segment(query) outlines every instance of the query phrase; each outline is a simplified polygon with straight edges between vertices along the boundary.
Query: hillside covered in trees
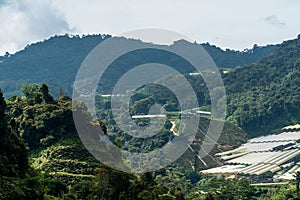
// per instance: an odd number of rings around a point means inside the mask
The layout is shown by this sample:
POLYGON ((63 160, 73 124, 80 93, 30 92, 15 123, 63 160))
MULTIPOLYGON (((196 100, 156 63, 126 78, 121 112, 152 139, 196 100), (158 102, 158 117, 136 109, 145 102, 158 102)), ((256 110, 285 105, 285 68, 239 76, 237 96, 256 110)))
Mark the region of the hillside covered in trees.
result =
MULTIPOLYGON (((22 96, 16 96, 5 100, 0 92, 0 123, 1 145, 0 157, 1 161, 0 170, 0 199, 6 200, 61 199, 103 199, 146 200, 151 199, 168 200, 229 199, 267 199, 273 197, 292 199, 297 196, 294 184, 277 188, 264 189, 252 186, 248 182, 241 180, 227 180, 220 178, 211 178, 197 172, 204 167, 196 156, 194 152, 188 151, 177 161, 164 169, 152 173, 136 174, 129 174, 111 169, 95 160, 84 148, 72 124, 71 107, 70 108, 71 99, 65 96, 55 99, 49 93, 47 85, 26 85, 22 87, 22 96), (190 163, 194 163, 197 170, 191 168, 190 163)), ((213 165, 213 154, 220 151, 220 148, 230 149, 229 145, 238 146, 238 142, 245 142, 244 134, 232 124, 226 123, 225 128, 215 149, 204 161, 213 165)), ((91 125, 101 127, 106 134, 110 133, 100 121, 94 121, 91 125)), ((204 129, 209 125, 204 118, 199 128, 204 129)), ((198 150, 197 143, 191 147, 196 151, 198 150)))
POLYGON ((300 37, 289 41, 283 42, 273 54, 264 58, 260 61, 243 67, 237 67, 231 72, 224 75, 223 79, 225 83, 228 100, 228 120, 235 123, 253 136, 262 133, 266 133, 272 130, 279 129, 290 124, 295 124, 300 122, 300 67, 300 37))
MULTIPOLYGON (((5 96, 8 97, 14 94, 21 94, 19 93, 21 86, 25 83, 39 83, 46 82, 52 93, 57 97, 62 90, 66 94, 71 95, 72 89, 72 85, 75 79, 76 74, 82 62, 92 49, 104 40, 112 36, 106 35, 90 35, 81 37, 77 36, 65 35, 63 36, 55 36, 41 42, 29 45, 23 50, 11 55, 7 54, 0 58, 0 88, 5 92, 5 96)), ((207 43, 202 45, 207 52, 211 55, 217 66, 224 68, 229 68, 246 64, 252 63, 273 52, 277 47, 273 45, 262 47, 255 46, 251 49, 242 52, 230 50, 228 49, 225 51, 213 45, 207 43)), ((157 55, 154 59, 163 61, 161 55, 157 55)), ((176 64, 176 61, 170 61, 170 63, 176 64)), ((145 59, 148 57, 141 57, 138 59, 145 59)), ((120 64, 128 64, 124 62, 120 64)))
MULTIPOLYGON (((282 127, 292 124, 296 124, 300 122, 299 105, 300 98, 299 87, 299 77, 300 38, 286 41, 276 47, 276 49, 269 55, 254 63, 228 69, 220 72, 225 85, 227 101, 227 115, 226 120, 232 122, 243 129, 250 137, 258 136, 264 134, 280 132, 282 127)), ((141 113, 145 113, 145 103, 150 105, 156 103, 162 104, 167 111, 173 111, 180 110, 179 104, 172 92, 163 87, 153 84, 149 84, 138 89, 131 99, 132 103, 132 107, 138 108, 141 113)), ((208 108, 211 103, 210 96, 203 78, 199 75, 190 75, 186 74, 185 77, 191 85, 197 96, 199 105, 208 108)), ((165 78, 179 88, 180 84, 176 76, 165 78)), ((173 67, 180 71, 180 67, 174 63, 173 67)), ((107 106, 109 102, 99 104, 103 107, 107 106)), ((191 99, 187 98, 184 103, 188 104, 191 99)), ((185 68, 190 68, 187 63, 185 68)), ((210 72, 205 72, 207 77, 210 72)))
MULTIPOLYGON (((272 196, 289 199, 299 197, 300 176, 294 183, 278 188, 264 189, 251 186, 248 182, 239 180, 228 180, 208 177, 198 173, 201 169, 220 165, 213 155, 221 151, 233 149, 251 137, 272 132, 278 132, 285 125, 300 123, 300 47, 300 37, 275 46, 258 47, 242 52, 228 50, 224 51, 207 43, 202 46, 210 53, 218 66, 223 67, 220 71, 226 88, 227 98, 227 116, 223 132, 209 155, 201 160, 197 157, 203 138, 211 119, 201 119, 195 141, 184 155, 171 165, 154 173, 130 174, 117 171, 107 167, 95 159, 84 147, 76 131, 72 116, 74 109, 86 116, 88 126, 102 129, 111 141, 120 148, 131 151, 150 151, 165 144, 174 136, 170 130, 171 121, 167 120, 163 128, 158 135, 145 142, 130 137, 115 126, 110 108, 110 101, 98 94, 96 98, 98 115, 100 119, 94 120, 87 114, 85 105, 79 104, 72 108, 72 99, 66 95, 72 91, 71 86, 79 66, 90 50, 110 36, 98 35, 82 37, 64 35, 66 36, 57 36, 36 44, 31 45, 16 54, 0 57, 0 87, 5 92, 0 94, 0 199, 152 199, 248 199, 268 199, 272 196), (3 95, 7 97, 5 101, 3 95)), ((147 114, 151 105, 159 102, 168 112, 181 110, 176 97, 169 91, 156 85, 148 85, 138 89, 131 98, 130 107, 131 114, 147 114)), ((201 77, 184 74, 192 86, 203 109, 210 111, 210 99, 206 86, 201 77)), ((170 59, 170 63, 185 73, 189 72, 187 66, 175 59, 170 59)), ((148 62, 148 57, 143 54, 130 54, 139 58, 138 62, 148 62)), ((108 71, 107 78, 113 81, 120 74, 108 71)), ((109 82, 101 88, 107 92, 112 83, 109 82)), ((124 63, 116 66, 128 66, 135 63, 124 63)), ((140 120, 140 125, 147 124, 146 120, 140 120)), ((151 56, 159 57, 159 51, 151 56)), ((171 77, 176 86, 176 77, 171 77)))
MULTIPOLYGON (((49 93, 48 86, 44 83, 40 85, 34 84, 26 84, 21 88, 22 96, 13 96, 5 101, 1 92, 1 143, 1 172, 0 199, 50 199, 54 197, 68 199, 164 199, 180 199, 187 198, 189 193, 196 185, 201 178, 200 174, 193 170, 190 163, 200 169, 204 167, 191 151, 186 152, 179 161, 166 169, 154 173, 136 174, 128 174, 111 169, 98 162, 84 147, 77 134, 72 117, 71 99, 64 95, 55 100, 49 93), (7 189, 15 184, 14 191, 7 189), (178 179, 175 183, 173 179, 178 179)), ((226 124, 219 143, 227 150, 230 145, 235 146, 245 140, 243 132, 232 124, 226 124)), ((110 133, 114 127, 108 130, 101 121, 91 121, 91 126, 100 126, 113 141, 117 141, 115 135, 110 133)), ((210 159, 213 154, 204 159, 212 166, 219 164, 210 159)), ((208 129, 208 120, 202 119, 201 129, 208 129)), ((85 111, 84 106, 80 104, 75 109, 85 111)), ((222 146, 217 146, 213 153, 218 151, 222 146)), ((120 141, 127 141, 119 134, 120 141)), ((200 147, 194 146, 195 151, 200 147)))

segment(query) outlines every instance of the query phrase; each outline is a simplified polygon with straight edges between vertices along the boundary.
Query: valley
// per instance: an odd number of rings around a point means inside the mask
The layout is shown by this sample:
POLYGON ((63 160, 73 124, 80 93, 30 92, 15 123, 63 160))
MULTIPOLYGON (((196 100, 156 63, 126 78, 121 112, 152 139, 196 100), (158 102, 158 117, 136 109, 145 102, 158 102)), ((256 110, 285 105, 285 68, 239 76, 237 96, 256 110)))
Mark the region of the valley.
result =
MULTIPOLYGON (((96 88, 95 104, 96 118, 93 118, 84 104, 71 98, 76 73, 87 54, 98 44, 112 36, 106 35, 89 35, 84 37, 65 35, 55 37, 30 45, 15 54, 0 57, 0 139, 0 199, 123 199, 129 200, 156 199, 160 200, 181 199, 194 200, 207 199, 211 196, 215 199, 227 199, 222 197, 236 191, 236 200, 245 195, 248 199, 263 200, 272 196, 282 194, 286 197, 297 198, 300 179, 299 142, 300 104, 300 60, 300 37, 276 45, 254 46, 253 49, 242 52, 221 49, 208 43, 201 44, 211 56, 219 68, 226 91, 226 96, 216 87, 210 94, 202 75, 193 71, 190 64, 164 52, 149 50, 138 52, 132 52, 112 64, 111 68, 104 73, 104 77, 96 88), (192 128, 183 122, 194 117, 199 119, 195 134, 186 136, 186 151, 171 164, 155 171, 138 174, 123 172, 110 168, 96 159, 85 147, 74 124, 73 111, 83 116, 84 130, 102 130, 103 134, 93 135, 93 142, 103 145, 103 136, 119 149, 115 154, 103 151, 103 147, 93 149, 107 158, 121 155, 120 151, 148 153, 168 145, 192 128), (133 92, 128 105, 131 121, 125 123, 130 129, 126 132, 115 123, 127 116, 121 109, 116 117, 112 114, 115 108, 111 105, 111 98, 125 98, 126 94, 112 96, 112 89, 124 72, 131 70, 134 66, 153 61, 172 66, 181 73, 195 92, 199 108, 192 107, 195 102, 187 95, 179 101, 171 90, 156 83, 143 85, 133 92), (154 136, 146 138, 131 136, 138 133, 137 127, 146 127, 156 119, 166 120, 154 136), (218 138, 207 137, 210 124, 222 125, 223 129, 218 138), (224 112, 224 120, 215 115, 212 104, 224 112), (152 107, 158 104, 163 112, 152 112, 152 107), (211 152, 203 152, 203 146, 212 146, 211 152), (218 107, 225 98, 227 103, 226 107, 218 107), (218 102, 212 102, 211 94, 217 96, 218 102)), ((126 168, 135 167, 141 169, 147 168, 155 160, 147 159, 142 163, 135 163, 125 159, 120 163, 126 168)), ((179 76, 163 77, 162 82, 167 80, 176 88, 182 88, 179 76)), ((201 45, 178 41, 171 45, 201 45)), ((208 70, 203 72, 205 76, 212 77, 213 72, 208 70)), ((152 126, 155 131, 158 126, 152 126)))

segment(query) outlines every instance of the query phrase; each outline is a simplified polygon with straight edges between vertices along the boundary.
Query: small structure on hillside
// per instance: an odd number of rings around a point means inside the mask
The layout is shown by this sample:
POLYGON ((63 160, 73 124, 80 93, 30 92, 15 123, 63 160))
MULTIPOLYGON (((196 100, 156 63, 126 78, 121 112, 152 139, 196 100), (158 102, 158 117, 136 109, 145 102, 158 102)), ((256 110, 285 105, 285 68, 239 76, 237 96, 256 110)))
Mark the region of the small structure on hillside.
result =
POLYGON ((299 131, 300 129, 300 124, 295 124, 297 125, 292 125, 284 127, 283 130, 286 131, 299 131))

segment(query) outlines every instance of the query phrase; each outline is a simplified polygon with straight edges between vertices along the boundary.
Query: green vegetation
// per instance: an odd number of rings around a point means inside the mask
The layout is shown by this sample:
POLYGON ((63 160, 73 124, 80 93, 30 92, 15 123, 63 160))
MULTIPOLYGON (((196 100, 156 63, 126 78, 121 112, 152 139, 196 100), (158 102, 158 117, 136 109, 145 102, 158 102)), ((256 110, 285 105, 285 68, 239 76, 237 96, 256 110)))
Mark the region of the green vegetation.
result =
MULTIPOLYGON (((249 65, 239 66, 228 70, 227 73, 221 73, 225 85, 228 104, 227 107, 227 120, 242 128, 248 135, 248 137, 252 137, 270 133, 277 133, 283 127, 287 125, 299 123, 300 117, 299 103, 300 99, 300 91, 299 87, 300 81, 300 74, 299 70, 300 64, 300 47, 300 38, 288 41, 277 46, 275 50, 269 55, 256 62, 249 65)), ((132 99, 133 108, 140 111, 145 114, 145 110, 141 110, 140 108, 146 109, 143 103, 153 104, 154 102, 162 104, 167 111, 175 111, 180 109, 178 101, 171 91, 161 86, 154 84, 150 84, 138 89, 132 99)), ((209 96, 215 94, 209 94, 205 84, 201 76, 194 75, 192 76, 186 75, 186 77, 196 93, 199 105, 208 108, 211 103, 209 96)), ((169 81, 180 87, 180 82, 176 81, 178 77, 167 77, 169 81)), ((190 99, 188 98, 182 101, 188 105, 190 99)), ((210 72, 206 72, 208 76, 210 72)))
MULTIPOLYGON (((165 200, 222 199, 299 199, 299 187, 300 177, 298 173, 295 181, 285 186, 264 187, 252 186, 246 181, 207 177, 198 172, 202 169, 221 165, 214 157, 215 153, 232 149, 245 142, 246 138, 276 131, 286 125, 300 122, 300 74, 299 70, 300 66, 300 38, 285 42, 279 46, 255 47, 251 50, 242 53, 228 50, 224 51, 208 44, 203 46, 221 67, 227 68, 245 64, 245 66, 232 68, 226 73, 222 73, 228 97, 227 119, 221 136, 207 156, 201 159, 197 156, 211 120, 218 119, 201 118, 196 136, 192 138, 190 148, 174 164, 153 173, 129 174, 114 170, 98 162, 84 147, 79 138, 73 122, 71 99, 64 95, 70 93, 75 74, 81 62, 91 49, 109 36, 89 36, 82 38, 77 37, 71 38, 66 35, 52 38, 46 41, 29 46, 23 51, 11 56, 0 57, 0 87, 4 88, 7 95, 16 94, 20 96, 11 96, 5 101, 1 91, 0 96, 0 199, 29 199, 124 199, 128 200, 157 199, 165 200), (56 99, 50 94, 48 86, 54 91, 56 99), (16 70, 11 70, 13 64, 16 70), (42 84, 29 84, 35 82, 42 84)), ((152 104, 161 104, 168 113, 167 121, 156 136, 145 139, 137 139, 122 131, 116 126, 110 107, 110 99, 99 95, 96 97, 99 120, 92 121, 91 117, 87 114, 85 106, 79 103, 75 108, 76 112, 82 112, 88 125, 94 128, 101 128, 111 141, 124 150, 139 152, 148 152, 164 145, 174 136, 170 130, 172 122, 176 121, 175 131, 180 132, 178 127, 180 106, 176 97, 171 91, 157 84, 150 84, 139 88, 131 98, 130 107, 130 114, 147 114, 152 104)), ((112 65, 111 70, 106 71, 98 89, 99 92, 110 92, 113 84, 119 76, 131 67, 158 59, 163 64, 172 65, 182 73, 187 73, 192 68, 186 62, 162 51, 150 50, 141 52, 137 51, 124 56, 125 60, 116 60, 112 65), (136 62, 130 62, 136 58, 136 62)), ((185 76, 195 91, 200 105, 205 110, 210 111, 210 98, 205 84, 200 76, 185 76)), ((151 120, 135 120, 135 123, 142 126, 147 125, 151 120)), ((179 77, 168 77, 176 85, 179 77)), ((183 41, 179 41, 173 45, 181 45, 183 41)), ((191 101, 187 98, 183 102, 187 104, 191 101)), ((145 167, 149 163, 145 162, 140 167, 145 167)), ((122 119, 122 114, 116 117, 122 119)))
POLYGON ((300 99, 300 90, 299 86, 300 82, 300 75, 299 71, 300 63, 300 38, 288 41, 281 44, 277 50, 271 55, 261 60, 260 62, 246 66, 242 68, 237 68, 232 72, 224 75, 224 80, 229 104, 228 105, 228 119, 244 129, 251 136, 256 136, 262 133, 266 134, 273 130, 278 129, 290 124, 295 124, 299 122, 300 118, 300 111, 299 107, 300 99))
POLYGON ((244 65, 256 62, 265 57, 273 52, 277 49, 278 45, 270 45, 264 46, 262 47, 255 44, 252 49, 245 49, 243 52, 226 49, 225 51, 219 48, 214 45, 210 45, 209 43, 204 43, 206 44, 202 44, 203 48, 207 51, 214 61, 218 67, 225 68, 230 68, 244 65))
MULTIPOLYGON (((13 96, 6 101, 2 98, 2 114, 6 110, 7 116, 2 115, 1 127, 7 127, 5 120, 10 120, 10 129, 2 130, 11 130, 10 135, 12 141, 6 142, 1 146, 7 149, 15 145, 4 145, 16 143, 21 147, 20 152, 13 157, 21 160, 23 164, 15 165, 23 168, 11 168, 10 164, 2 165, 3 169, 1 172, 3 188, 0 190, 6 199, 47 199, 51 198, 80 199, 182 199, 187 197, 187 192, 191 190, 201 177, 198 173, 191 169, 190 161, 201 170, 199 162, 191 152, 187 152, 179 161, 166 171, 163 170, 154 174, 150 173, 136 175, 119 172, 102 165, 85 150, 76 132, 72 118, 71 99, 65 96, 55 99, 49 94, 47 85, 25 84, 22 88, 23 97, 13 96), (7 188, 12 184, 16 186, 16 197, 10 197, 11 193, 7 188), (16 176, 10 173, 6 175, 5 169, 15 172, 20 171, 16 176), (23 138, 28 147, 29 158, 27 156, 23 138), (28 185, 28 181, 33 182, 28 185), (188 169, 186 164, 188 161, 188 169)), ((126 144, 132 151, 140 145, 146 149, 156 147, 159 143, 163 144, 169 140, 171 124, 166 124, 165 130, 161 132, 161 137, 153 138, 151 142, 138 141, 133 147, 130 143, 130 139, 126 139, 126 135, 110 136, 122 149, 126 144)), ((219 148, 231 148, 227 145, 221 146, 226 143, 231 145, 241 143, 244 139, 243 133, 238 129, 234 130, 234 126, 228 125, 221 137, 224 143, 220 142, 219 148), (237 137, 228 137, 229 132, 237 137)), ((102 123, 96 122, 107 133, 116 128, 113 126, 103 127, 102 123)), ((204 119, 200 127, 204 132, 209 123, 209 119, 204 119)), ((1 156, 10 157, 3 150, 1 156)), ((199 150, 199 146, 194 146, 194 150, 199 150)), ((12 152, 18 152, 18 149, 11 149, 12 152)), ((210 166, 217 165, 213 161, 210 166)), ((199 138, 205 137, 199 133, 199 138)), ((219 151, 216 146, 215 152, 219 151)), ((18 162, 12 160, 9 162, 18 162)))
POLYGON ((71 86, 74 82, 76 73, 84 59, 93 48, 105 39, 111 36, 105 35, 96 35, 82 36, 84 37, 64 35, 65 36, 55 36, 47 40, 30 45, 23 50, 16 53, 16 54, 5 57, 1 57, 0 70, 0 86, 7 97, 14 95, 20 95, 20 88, 26 83, 40 83, 45 82, 56 97, 63 93, 70 95, 72 90, 71 86))
POLYGON ((241 180, 230 179, 226 180, 226 179, 213 178, 206 181, 201 181, 197 186, 198 189, 203 189, 206 191, 204 194, 198 193, 195 192, 190 195, 192 199, 196 200, 207 199, 205 200, 210 200, 214 199, 217 200, 221 199, 240 200, 247 200, 256 199, 256 196, 254 187, 250 186, 250 184, 245 181, 241 180))
MULTIPOLYGON (((112 36, 106 35, 89 35, 81 37, 66 35, 60 36, 55 36, 41 42, 27 46, 24 50, 18 52, 12 55, 0 57, 0 87, 5 93, 6 97, 13 95, 20 95, 20 89, 24 83, 40 83, 45 82, 49 87, 53 95, 58 96, 62 93, 67 95, 71 95, 72 89, 71 87, 75 79, 76 74, 82 62, 92 49, 104 40, 112 36)), ((218 66, 225 68, 233 67, 254 62, 269 54, 275 50, 277 46, 255 47, 247 51, 243 52, 227 50, 225 51, 212 45, 206 44, 202 45, 212 57, 218 66)), ((116 73, 121 70, 126 68, 125 65, 136 66, 131 60, 138 60, 144 63, 148 62, 144 51, 141 54, 131 55, 129 60, 117 64, 118 69, 113 72, 113 76, 110 75, 110 79, 117 77, 116 73)), ((165 59, 161 51, 153 56, 154 60, 159 61, 170 60, 168 64, 172 65, 176 64, 178 60, 165 59)), ((176 45, 182 45, 178 41, 176 45)), ((179 65, 184 66, 180 61, 179 65)), ((189 45, 194 45, 189 43, 189 45)))
POLYGON ((5 111, 6 109, 6 103, 4 100, 2 92, 0 91, 0 153, 0 199, 9 199, 13 200, 24 199, 41 199, 43 195, 42 186, 40 180, 29 166, 28 162, 27 153, 26 147, 22 139, 19 137, 14 129, 14 123, 12 120, 9 127, 7 123, 5 111))

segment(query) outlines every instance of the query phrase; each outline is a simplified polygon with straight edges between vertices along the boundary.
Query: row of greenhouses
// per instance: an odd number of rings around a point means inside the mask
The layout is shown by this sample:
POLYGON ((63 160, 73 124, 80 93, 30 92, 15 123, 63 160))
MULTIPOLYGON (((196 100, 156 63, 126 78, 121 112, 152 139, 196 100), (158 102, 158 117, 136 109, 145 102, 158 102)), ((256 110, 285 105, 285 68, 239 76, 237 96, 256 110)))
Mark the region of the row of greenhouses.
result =
POLYGON ((272 175, 274 181, 289 180, 294 179, 296 172, 300 171, 300 144, 296 143, 300 140, 300 131, 291 131, 287 132, 284 132, 280 134, 276 134, 249 139, 247 143, 242 145, 236 149, 216 154, 219 160, 222 161, 223 165, 218 167, 200 171, 205 174, 218 174, 229 177, 236 176, 240 177, 245 176, 254 176, 256 180, 258 176, 265 177, 265 174, 272 175))

